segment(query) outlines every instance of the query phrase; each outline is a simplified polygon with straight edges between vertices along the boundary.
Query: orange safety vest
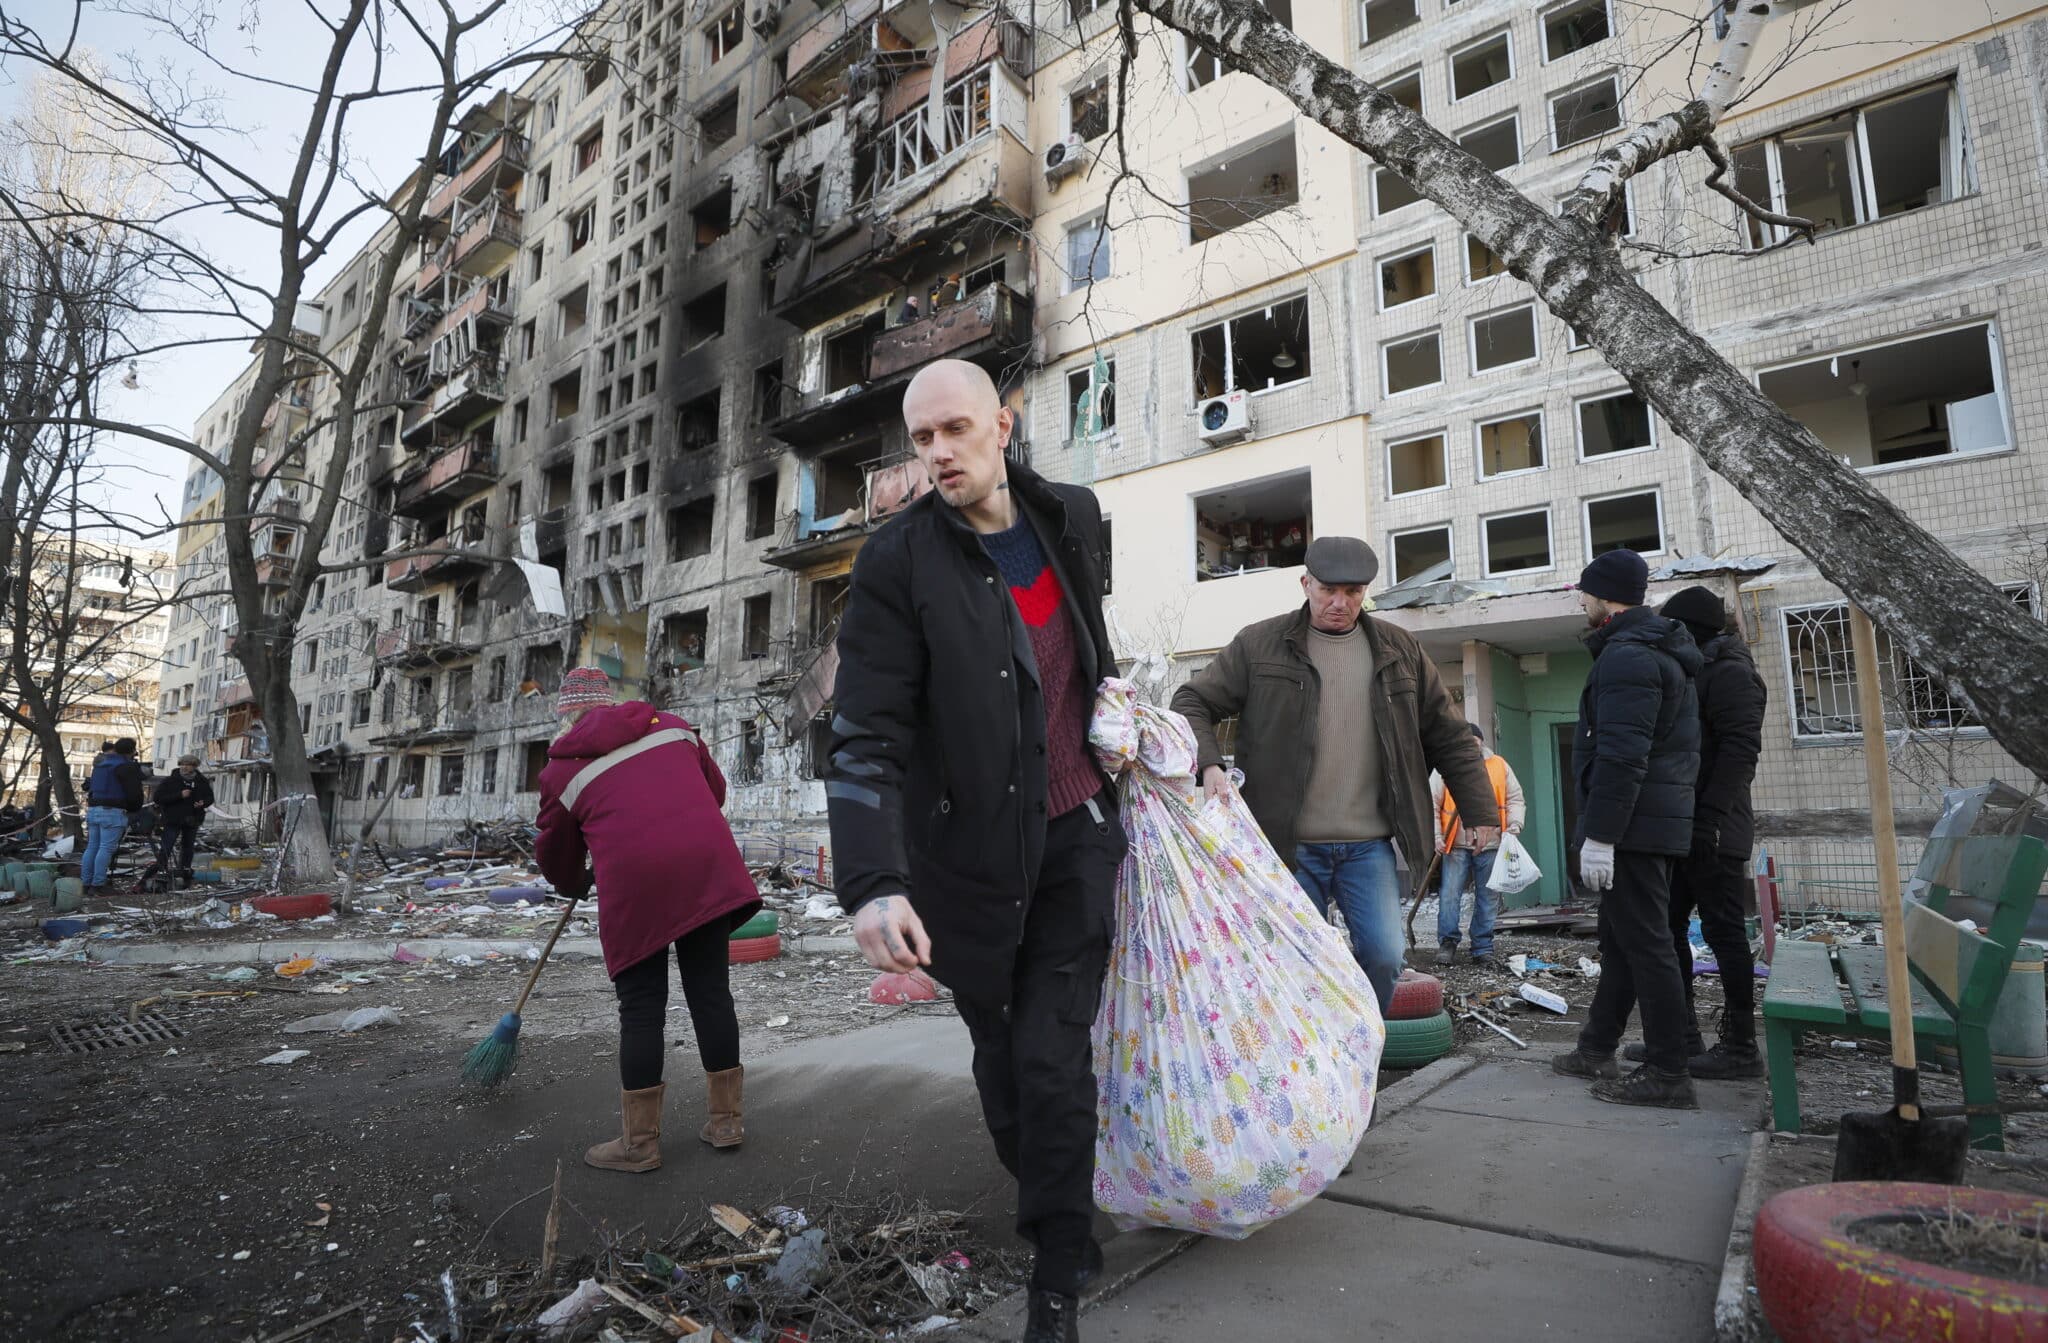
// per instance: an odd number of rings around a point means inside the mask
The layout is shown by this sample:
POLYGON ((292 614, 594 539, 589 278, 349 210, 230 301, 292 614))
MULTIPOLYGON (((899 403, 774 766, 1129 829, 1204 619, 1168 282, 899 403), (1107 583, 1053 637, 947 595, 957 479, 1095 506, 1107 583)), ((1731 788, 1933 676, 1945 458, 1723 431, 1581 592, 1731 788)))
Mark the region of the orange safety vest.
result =
MULTIPOLYGON (((1501 756, 1494 754, 1485 758, 1484 763, 1491 782, 1496 801, 1499 825, 1504 829, 1507 823, 1507 764, 1501 756)), ((1440 806, 1439 821, 1444 834, 1447 849, 1455 846, 1459 828, 1456 803, 1447 784, 1440 806)))

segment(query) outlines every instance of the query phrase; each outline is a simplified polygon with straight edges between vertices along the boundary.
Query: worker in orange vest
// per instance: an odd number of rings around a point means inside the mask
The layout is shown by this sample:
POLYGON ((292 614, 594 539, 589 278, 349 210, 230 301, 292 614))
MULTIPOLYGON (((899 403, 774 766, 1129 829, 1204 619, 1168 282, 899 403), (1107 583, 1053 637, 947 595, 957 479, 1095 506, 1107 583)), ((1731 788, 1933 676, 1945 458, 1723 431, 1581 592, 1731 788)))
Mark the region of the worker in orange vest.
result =
MULTIPOLYGON (((1497 894, 1488 887, 1498 848, 1473 848, 1471 834, 1460 825, 1456 802, 1438 775, 1432 774, 1430 783, 1436 806, 1436 851, 1441 857, 1437 965, 1453 965, 1460 938, 1460 923, 1465 889, 1469 883, 1474 890, 1470 932, 1471 960, 1476 964, 1491 963, 1497 894)), ((1501 833, 1518 834, 1525 820, 1525 798, 1518 780, 1507 761, 1487 748, 1484 732, 1477 724, 1469 724, 1470 732, 1477 738, 1502 822, 1501 833)))

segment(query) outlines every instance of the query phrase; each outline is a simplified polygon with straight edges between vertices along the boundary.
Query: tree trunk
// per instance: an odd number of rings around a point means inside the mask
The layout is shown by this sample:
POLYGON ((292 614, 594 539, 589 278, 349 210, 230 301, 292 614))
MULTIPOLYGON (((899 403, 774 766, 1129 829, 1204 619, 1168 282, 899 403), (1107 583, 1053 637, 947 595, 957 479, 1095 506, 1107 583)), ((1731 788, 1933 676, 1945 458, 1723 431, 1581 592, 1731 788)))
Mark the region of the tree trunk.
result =
MULTIPOLYGON (((42 754, 44 777, 47 788, 54 796, 50 799, 60 811, 65 831, 77 841, 81 854, 84 837, 84 806, 87 799, 81 798, 70 775, 61 737, 53 726, 47 727, 38 726, 33 734, 42 754)), ((38 813, 47 817, 46 804, 39 798, 38 813)))
POLYGON ((335 874, 331 851, 321 826, 313 779, 290 680, 292 645, 291 639, 253 637, 243 634, 236 639, 237 656, 251 678, 251 688, 263 710, 281 826, 288 827, 288 838, 280 870, 310 883, 332 883, 335 874))
POLYGON ((1846 464, 1643 289, 1596 228, 1552 214, 1514 189, 1406 107, 1301 42, 1251 0, 1128 0, 1132 4, 1283 93, 1306 115, 1403 178, 1491 249, 1555 313, 1581 333, 1705 460, 1917 662, 1939 673, 2003 747, 2036 776, 2048 780, 2048 625, 2030 617, 1846 464))

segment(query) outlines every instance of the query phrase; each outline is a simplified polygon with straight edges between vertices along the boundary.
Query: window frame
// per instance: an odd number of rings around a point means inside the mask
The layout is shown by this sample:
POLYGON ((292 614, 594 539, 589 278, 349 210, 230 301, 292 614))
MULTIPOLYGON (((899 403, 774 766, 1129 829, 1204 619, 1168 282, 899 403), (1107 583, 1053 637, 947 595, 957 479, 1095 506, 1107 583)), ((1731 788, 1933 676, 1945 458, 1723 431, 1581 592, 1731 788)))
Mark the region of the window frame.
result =
MULTIPOLYGON (((1090 381, 1085 393, 1092 395, 1097 392, 1094 352, 1090 352, 1087 362, 1067 369, 1063 373, 1063 413, 1065 421, 1065 441, 1069 443, 1091 442, 1096 443, 1115 437, 1118 431, 1114 423, 1105 424, 1094 434, 1084 439, 1078 434, 1075 413, 1077 402, 1071 393, 1072 380, 1078 375, 1086 375, 1090 381)), ((1111 414, 1115 414, 1116 384, 1116 356, 1104 354, 1103 360, 1109 375, 1107 384, 1111 392, 1111 414)))
POLYGON ((1639 396, 1632 388, 1625 385, 1617 389, 1573 398, 1572 403, 1573 426, 1577 459, 1579 463, 1602 462, 1656 451, 1662 446, 1658 428, 1658 418, 1653 407, 1644 401, 1650 432, 1650 442, 1646 446, 1622 449, 1589 457, 1586 453, 1582 409, 1586 405, 1627 395, 1639 396))
POLYGON ((1533 299, 1473 315, 1467 319, 1468 357, 1468 376, 1477 378, 1497 374, 1539 362, 1542 356, 1541 325, 1537 319, 1536 306, 1533 299), (1517 312, 1527 312, 1532 353, 1528 357, 1494 365, 1481 369, 1478 364, 1480 344, 1477 338, 1478 323, 1506 317, 1517 312))
POLYGON ((1581 498, 1579 510, 1582 533, 1582 553, 1586 564, 1593 560, 1590 509, 1593 504, 1634 497, 1647 494, 1655 500, 1659 545, 1656 550, 1635 552, 1647 558, 1662 557, 1670 552, 1671 545, 1661 483, 1637 486, 1581 498))
POLYGON ((1062 233, 1062 247, 1064 267, 1064 293, 1074 293, 1113 277, 1114 255, 1113 235, 1106 224, 1106 211, 1096 211, 1066 224, 1062 233), (1077 234, 1086 229, 1095 229, 1097 244, 1089 250, 1100 262, 1105 272, 1099 278, 1093 274, 1093 265, 1085 276, 1076 270, 1074 248, 1077 234))
POLYGON ((1446 554, 1451 567, 1451 576, 1455 577, 1457 566, 1457 547, 1454 522, 1448 518, 1437 522, 1391 530, 1387 534, 1387 570, 1390 580, 1395 583, 1407 581, 1394 572, 1397 561, 1397 541, 1402 537, 1440 531, 1446 535, 1446 554))
POLYGON ((1435 244, 1434 239, 1380 256, 1375 265, 1377 311, 1381 313, 1396 311, 1438 296, 1440 291, 1437 282, 1438 269, 1434 255, 1435 244), (1431 254, 1432 289, 1427 293, 1393 304, 1386 303, 1385 268, 1424 254, 1431 254))
POLYGON ((1299 386, 1311 381, 1315 362, 1313 313, 1308 289, 1252 305, 1223 318, 1187 328, 1191 396, 1188 405, 1197 409, 1204 401, 1241 391, 1251 398, 1299 386), (1305 359, 1297 359, 1297 365, 1308 370, 1297 377, 1262 388, 1255 389, 1235 387, 1231 381, 1234 370, 1232 324, 1246 318, 1298 301, 1304 305, 1303 327, 1305 359), (1219 328, 1223 331, 1223 367, 1226 386, 1221 392, 1204 396, 1196 384, 1195 373, 1197 361, 1194 343, 1202 333, 1219 328))
POLYGON ((1475 479, 1481 483, 1538 474, 1552 468, 1552 455, 1550 437, 1543 408, 1540 404, 1522 410, 1499 414, 1474 421, 1472 430, 1475 473, 1475 479), (1486 470, 1483 445, 1483 431, 1490 426, 1533 417, 1536 421, 1537 432, 1541 440, 1543 461, 1540 465, 1513 469, 1489 474, 1486 470))
POLYGON ((1503 124, 1510 124, 1513 129, 1512 138, 1516 156, 1513 162, 1498 168, 1487 167, 1488 171, 1499 174, 1521 166, 1528 161, 1523 157, 1523 142, 1520 135, 1519 120, 1519 109, 1513 109, 1499 115, 1487 118, 1455 132, 1450 137, 1459 147, 1476 158, 1476 154, 1465 142, 1471 137, 1496 128, 1503 124))
POLYGON ((1383 398, 1390 399, 1444 385, 1446 377, 1442 347, 1444 330, 1439 326, 1411 333, 1407 336, 1386 339, 1379 343, 1379 357, 1380 384, 1383 398), (1387 363, 1387 356, 1393 345, 1417 342, 1426 336, 1435 338, 1437 347, 1438 376, 1435 381, 1420 384, 1397 391, 1392 390, 1387 363))
POLYGON ((1512 82, 1520 72, 1515 56, 1511 28, 1499 27, 1482 36, 1462 43, 1447 52, 1445 58, 1448 74, 1447 91, 1450 105, 1455 106, 1512 82), (1458 94, 1456 67, 1460 59, 1496 42, 1503 43, 1507 54, 1508 72, 1504 78, 1490 83, 1463 95, 1458 94))
POLYGON ((1567 60, 1615 38, 1616 26, 1612 0, 1563 0, 1539 10, 1537 15, 1539 68, 1567 60), (1568 10, 1595 7, 1604 9, 1608 31, 1606 37, 1598 41, 1554 57, 1549 54, 1549 25, 1553 18, 1568 10))
POLYGON ((1462 252, 1461 276, 1463 286, 1468 288, 1489 284, 1504 278, 1512 278, 1510 272, 1504 269, 1496 274, 1476 277, 1471 272, 1472 253, 1471 248, 1475 244, 1483 248, 1498 261, 1498 255, 1468 231, 1461 231, 1462 252))
POLYGON ((1520 507, 1501 512, 1480 515, 1479 525, 1482 577, 1490 579, 1510 579, 1555 572, 1559 566, 1557 539, 1551 503, 1547 502, 1535 507, 1520 507), (1539 515, 1543 517, 1549 563, 1542 566, 1496 571, 1493 565, 1488 527, 1491 522, 1539 515))
POLYGON ((1388 439, 1384 444, 1386 497, 1391 501, 1412 499, 1450 490, 1453 484, 1449 471, 1450 449, 1450 434, 1444 429, 1438 429, 1388 439), (1394 454, 1397 449, 1432 439, 1438 440, 1443 483, 1420 489, 1401 491, 1394 488, 1394 454))
POLYGON ((1623 100, 1623 92, 1618 72, 1612 69, 1578 81, 1553 93, 1545 95, 1546 131, 1551 153, 1559 153, 1619 132, 1627 126, 1627 115, 1623 100), (1588 90, 1604 82, 1612 86, 1615 99, 1617 125, 1611 128, 1590 133, 1568 142, 1560 143, 1556 109, 1557 103, 1563 99, 1588 90))

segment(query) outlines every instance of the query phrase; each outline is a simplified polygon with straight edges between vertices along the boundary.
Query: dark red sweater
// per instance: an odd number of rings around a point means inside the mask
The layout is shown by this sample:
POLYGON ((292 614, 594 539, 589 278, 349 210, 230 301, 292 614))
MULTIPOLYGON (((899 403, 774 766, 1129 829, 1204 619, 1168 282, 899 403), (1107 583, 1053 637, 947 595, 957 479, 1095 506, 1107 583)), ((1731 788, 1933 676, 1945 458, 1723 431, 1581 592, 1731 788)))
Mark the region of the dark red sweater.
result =
POLYGON ((986 551, 997 563, 1025 625, 1037 667, 1047 726, 1048 815, 1057 817, 1085 803, 1102 787, 1101 775, 1090 758, 1087 736, 1093 703, 1089 688, 1083 684, 1071 616, 1065 605, 1063 585, 1027 519, 1020 518, 1009 530, 981 537, 986 551))

